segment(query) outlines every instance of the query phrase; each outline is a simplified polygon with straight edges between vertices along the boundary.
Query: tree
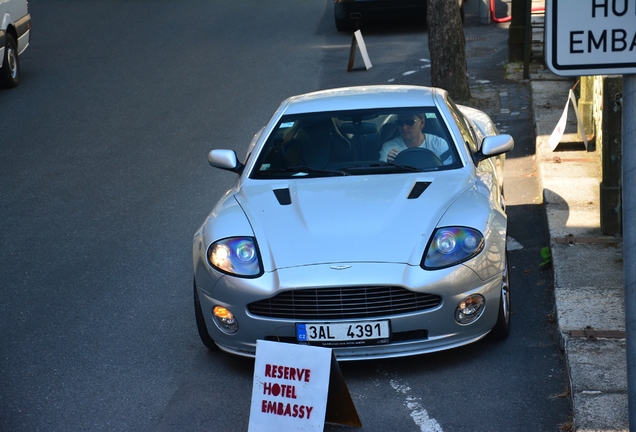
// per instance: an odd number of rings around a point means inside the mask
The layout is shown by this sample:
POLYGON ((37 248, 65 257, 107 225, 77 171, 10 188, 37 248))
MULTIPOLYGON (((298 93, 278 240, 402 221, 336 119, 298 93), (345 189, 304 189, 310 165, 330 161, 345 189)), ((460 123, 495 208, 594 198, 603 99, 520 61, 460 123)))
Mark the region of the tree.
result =
POLYGON ((470 99, 470 90, 468 82, 465 39, 459 4, 457 0, 427 0, 427 12, 428 42, 431 59, 431 76, 432 86, 446 89, 452 98, 462 101, 470 99))

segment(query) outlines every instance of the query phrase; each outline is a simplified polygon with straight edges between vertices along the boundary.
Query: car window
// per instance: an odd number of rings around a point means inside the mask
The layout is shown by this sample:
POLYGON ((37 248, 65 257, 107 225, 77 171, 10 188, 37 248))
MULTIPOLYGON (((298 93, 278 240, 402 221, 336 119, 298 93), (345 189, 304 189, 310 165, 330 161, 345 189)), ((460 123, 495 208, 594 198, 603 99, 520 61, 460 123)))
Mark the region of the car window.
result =
POLYGON ((436 107, 421 107, 423 108, 340 111, 283 116, 269 136, 260 153, 249 177, 257 179, 398 173, 456 169, 462 166, 454 142, 451 138, 445 123, 436 107), (409 148, 404 141, 404 132, 400 132, 400 127, 406 129, 413 125, 414 134, 422 133, 423 141, 414 148, 409 148), (394 158, 387 157, 390 148, 396 148, 399 155, 394 158))
POLYGON ((448 107, 456 123, 459 128, 464 142, 471 154, 475 154, 479 149, 479 141, 476 137, 470 123, 464 116, 452 100, 449 97, 447 100, 448 107))

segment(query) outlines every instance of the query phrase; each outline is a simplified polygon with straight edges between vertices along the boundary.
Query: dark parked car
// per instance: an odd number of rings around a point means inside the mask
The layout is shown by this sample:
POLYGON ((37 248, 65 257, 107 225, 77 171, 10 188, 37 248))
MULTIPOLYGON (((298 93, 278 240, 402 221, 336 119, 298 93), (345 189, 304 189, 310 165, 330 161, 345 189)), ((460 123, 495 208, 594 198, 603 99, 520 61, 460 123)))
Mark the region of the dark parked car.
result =
MULTIPOLYGON (((364 23, 376 21, 388 21, 408 17, 415 19, 421 18, 423 20, 426 18, 427 0, 334 0, 334 12, 336 28, 340 31, 351 30, 355 29, 364 23)), ((464 0, 456 0, 459 2, 462 22, 464 18, 464 0)))

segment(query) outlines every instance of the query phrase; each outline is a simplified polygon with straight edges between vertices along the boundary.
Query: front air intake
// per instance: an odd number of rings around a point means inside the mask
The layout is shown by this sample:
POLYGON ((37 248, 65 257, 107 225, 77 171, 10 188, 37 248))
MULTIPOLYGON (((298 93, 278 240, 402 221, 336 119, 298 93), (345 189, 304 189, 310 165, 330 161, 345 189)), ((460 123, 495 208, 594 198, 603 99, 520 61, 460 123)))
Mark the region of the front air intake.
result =
POLYGON ((340 287, 301 289, 282 292, 274 297, 249 304, 248 309, 251 314, 264 317, 305 320, 355 319, 397 315, 417 312, 438 307, 441 303, 441 296, 414 292, 401 287, 391 286, 364 286, 362 287, 340 287))

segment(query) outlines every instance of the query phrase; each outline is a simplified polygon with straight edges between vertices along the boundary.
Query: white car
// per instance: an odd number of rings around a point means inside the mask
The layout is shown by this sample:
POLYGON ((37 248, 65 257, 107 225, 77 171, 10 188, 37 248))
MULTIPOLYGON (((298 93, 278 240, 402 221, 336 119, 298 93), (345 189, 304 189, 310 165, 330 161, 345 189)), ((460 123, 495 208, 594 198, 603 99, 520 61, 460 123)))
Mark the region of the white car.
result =
POLYGON ((510 291, 506 247, 507 223, 503 195, 503 154, 514 147, 512 136, 500 134, 486 113, 453 103, 444 90, 424 87, 387 85, 333 89, 296 96, 285 100, 248 148, 247 158, 242 164, 233 150, 212 150, 208 157, 210 165, 237 173, 236 183, 217 204, 194 237, 193 247, 195 316, 202 341, 206 346, 245 356, 254 356, 257 339, 331 347, 340 361, 404 356, 443 350, 474 342, 486 336, 507 337, 510 326, 510 291))
POLYGON ((25 0, 0 0, 0 18, 1 22, 0 33, 0 87, 7 88, 12 88, 18 86, 20 79, 20 64, 19 57, 29 45, 30 41, 31 19, 28 8, 28 2, 25 0))

